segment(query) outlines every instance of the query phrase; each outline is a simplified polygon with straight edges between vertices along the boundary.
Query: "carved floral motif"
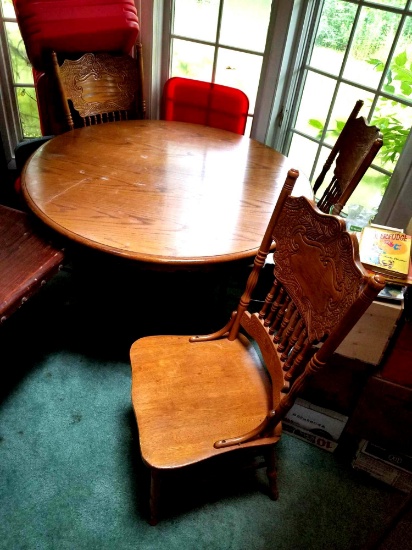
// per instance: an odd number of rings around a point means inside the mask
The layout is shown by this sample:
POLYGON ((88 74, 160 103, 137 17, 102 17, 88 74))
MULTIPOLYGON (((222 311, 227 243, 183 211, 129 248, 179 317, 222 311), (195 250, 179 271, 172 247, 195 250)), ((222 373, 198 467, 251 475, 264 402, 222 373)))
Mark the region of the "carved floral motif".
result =
POLYGON ((97 54, 87 53, 78 60, 74 61, 66 59, 60 68, 60 74, 67 98, 72 100, 74 108, 79 112, 80 116, 85 117, 117 111, 126 111, 130 108, 139 85, 137 67, 134 59, 129 56, 112 56, 105 54, 97 54))
POLYGON ((344 229, 344 222, 315 211, 305 197, 294 198, 289 197, 286 201, 282 212, 274 230, 273 238, 276 242, 275 261, 275 276, 281 282, 305 321, 310 341, 319 341, 329 334, 341 319, 349 306, 357 299, 363 275, 353 262, 354 252, 350 236, 344 229))

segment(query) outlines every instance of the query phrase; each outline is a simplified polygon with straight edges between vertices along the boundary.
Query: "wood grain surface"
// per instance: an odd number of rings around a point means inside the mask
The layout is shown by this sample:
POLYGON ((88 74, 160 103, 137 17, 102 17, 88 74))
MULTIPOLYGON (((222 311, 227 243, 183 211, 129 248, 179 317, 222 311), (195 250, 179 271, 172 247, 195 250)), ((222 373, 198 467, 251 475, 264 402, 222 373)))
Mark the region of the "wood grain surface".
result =
MULTIPOLYGON (((38 149, 27 163, 22 175, 22 185, 24 196, 30 208, 47 224, 68 238, 93 248, 161 267, 191 267, 251 258, 255 255, 288 171, 292 166, 285 156, 254 140, 230 132, 195 124, 161 121, 137 120, 118 122, 76 129, 56 137, 38 149)), ((306 178, 300 175, 294 193, 312 198, 312 190, 306 178)))

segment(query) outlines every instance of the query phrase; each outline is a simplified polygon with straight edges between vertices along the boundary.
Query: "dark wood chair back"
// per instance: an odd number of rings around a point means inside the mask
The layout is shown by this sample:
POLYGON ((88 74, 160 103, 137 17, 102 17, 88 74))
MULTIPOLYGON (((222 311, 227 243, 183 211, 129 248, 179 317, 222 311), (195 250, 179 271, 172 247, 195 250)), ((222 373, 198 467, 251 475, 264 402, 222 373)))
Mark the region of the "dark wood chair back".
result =
POLYGON ((331 181, 317 202, 317 206, 322 212, 329 213, 333 207, 333 214, 339 214, 345 204, 356 188, 383 144, 382 135, 377 127, 368 125, 364 117, 357 117, 363 105, 363 101, 359 100, 356 104, 337 140, 314 185, 314 191, 315 195, 324 181, 326 176, 334 161, 335 165, 331 181))
POLYGON ((27 213, 8 207, 0 205, 0 269, 1 273, 0 286, 0 322, 4 322, 8 317, 18 309, 50 279, 57 273, 64 261, 64 251, 50 242, 41 232, 27 213))
POLYGON ((237 88, 191 79, 179 77, 172 77, 166 81, 163 91, 162 104, 162 119, 166 120, 195 123, 230 131, 240 134, 245 133, 249 107, 249 100, 245 93, 237 88))
POLYGON ((132 380, 132 400, 137 420, 143 461, 152 469, 151 521, 156 524, 158 512, 159 475, 163 472, 201 461, 226 452, 252 448, 265 456, 271 497, 277 499, 276 470, 272 451, 281 434, 281 422, 310 378, 320 370, 384 286, 383 277, 365 272, 359 260, 356 237, 346 232, 345 221, 339 217, 322 213, 307 198, 290 196, 299 173, 291 169, 275 207, 237 308, 226 325, 212 334, 200 336, 151 336, 138 339, 131 348, 132 380), (274 248, 274 271, 269 278, 263 268, 267 255, 274 248), (264 288, 264 305, 256 310, 256 293, 264 288), (260 355, 256 352, 255 345, 260 348, 260 355))
POLYGON ((137 119, 144 119, 146 110, 143 89, 143 65, 141 44, 137 44, 135 48, 135 57, 127 55, 115 55, 108 53, 86 53, 79 58, 74 60, 65 58, 60 66, 57 53, 52 51, 52 68, 65 119, 66 131, 82 126, 132 118, 137 119))

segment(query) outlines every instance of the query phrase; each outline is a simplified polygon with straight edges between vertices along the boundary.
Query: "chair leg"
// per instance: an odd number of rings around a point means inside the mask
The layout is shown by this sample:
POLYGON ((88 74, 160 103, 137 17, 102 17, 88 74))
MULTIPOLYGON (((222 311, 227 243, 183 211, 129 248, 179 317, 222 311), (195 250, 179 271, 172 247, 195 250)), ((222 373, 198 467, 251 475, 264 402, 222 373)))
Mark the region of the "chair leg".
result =
POLYGON ((266 472, 269 484, 269 495, 272 500, 278 500, 279 492, 278 494, 277 479, 276 452, 274 445, 265 451, 266 472))
POLYGON ((159 515, 159 504, 160 482, 160 472, 155 469, 151 469, 150 499, 150 517, 149 521, 150 525, 154 526, 158 523, 159 515))

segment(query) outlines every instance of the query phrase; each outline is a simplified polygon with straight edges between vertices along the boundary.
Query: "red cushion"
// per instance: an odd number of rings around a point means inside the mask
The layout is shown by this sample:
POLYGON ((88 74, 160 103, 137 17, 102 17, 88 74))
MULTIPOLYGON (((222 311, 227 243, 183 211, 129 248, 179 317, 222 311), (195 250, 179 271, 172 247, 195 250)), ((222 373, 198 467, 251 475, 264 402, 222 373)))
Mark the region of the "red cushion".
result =
POLYGON ((164 120, 170 120, 196 123, 227 130, 240 134, 244 134, 249 106, 249 100, 244 92, 235 88, 212 83, 178 77, 173 77, 166 82, 163 93, 163 111, 162 116, 164 120))
POLYGON ((14 0, 17 19, 26 48, 28 57, 34 68, 40 71, 45 69, 45 58, 44 53, 49 51, 80 53, 88 51, 121 51, 129 54, 139 34, 139 26, 136 8, 133 0, 43 0, 36 1, 22 0, 14 0))

